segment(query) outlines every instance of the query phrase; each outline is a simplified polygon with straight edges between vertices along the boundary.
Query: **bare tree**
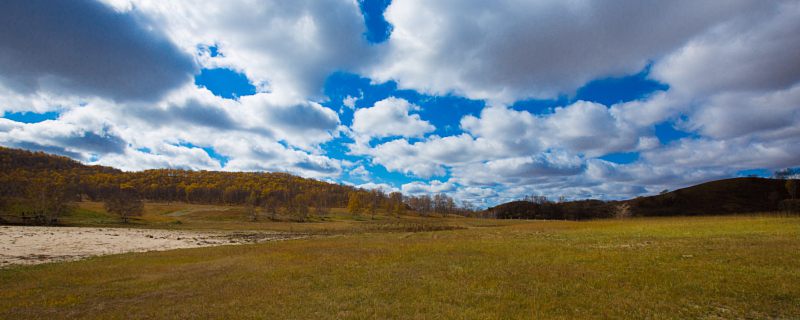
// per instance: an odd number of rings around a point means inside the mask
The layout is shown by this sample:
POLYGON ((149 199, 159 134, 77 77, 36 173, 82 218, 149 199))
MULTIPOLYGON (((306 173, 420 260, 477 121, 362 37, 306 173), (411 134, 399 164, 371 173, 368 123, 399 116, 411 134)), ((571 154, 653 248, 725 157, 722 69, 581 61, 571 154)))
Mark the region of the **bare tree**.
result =
POLYGON ((141 216, 143 212, 143 203, 139 197, 138 191, 131 186, 123 186, 111 194, 109 198, 105 202, 105 209, 110 213, 116 214, 122 218, 123 223, 129 223, 129 218, 136 216, 141 216))
POLYGON ((624 202, 617 204, 614 208, 614 217, 618 219, 623 219, 631 217, 632 215, 630 204, 624 202))
POLYGON ((271 220, 276 221, 277 219, 277 212, 278 214, 280 196, 278 192, 272 191, 268 191, 264 190, 266 191, 262 191, 262 205, 264 212, 269 213, 271 220))
POLYGON ((294 215, 299 221, 306 221, 308 217, 309 211, 309 198, 307 194, 301 193, 295 196, 290 202, 289 209, 290 207, 290 213, 294 215))
POLYGON ((374 220, 378 209, 381 202, 385 196, 382 190, 378 189, 374 189, 376 190, 372 190, 368 193, 367 200, 367 209, 370 214, 372 219, 374 220))
MULTIPOLYGON (((66 213, 70 208, 70 201, 71 197, 63 179, 60 175, 55 177, 39 178, 32 180, 27 189, 27 197, 31 200, 33 211, 30 219, 37 224, 56 224, 60 216, 66 213)), ((27 218, 23 216, 23 219, 27 218)))
POLYGON ((315 210, 315 214, 320 217, 324 217, 328 215, 329 211, 329 207, 327 203, 327 198, 320 194, 316 194, 316 195, 313 200, 315 210))
MULTIPOLYGON (((402 214, 404 210, 403 197, 402 193, 398 192, 393 192, 389 194, 389 200, 386 202, 390 204, 390 210, 397 218, 402 214)), ((388 213, 390 211, 387 211, 387 215, 388 213)))
POLYGON ((250 220, 254 222, 258 220, 259 213, 258 206, 258 198, 256 192, 252 191, 246 199, 246 210, 250 220))

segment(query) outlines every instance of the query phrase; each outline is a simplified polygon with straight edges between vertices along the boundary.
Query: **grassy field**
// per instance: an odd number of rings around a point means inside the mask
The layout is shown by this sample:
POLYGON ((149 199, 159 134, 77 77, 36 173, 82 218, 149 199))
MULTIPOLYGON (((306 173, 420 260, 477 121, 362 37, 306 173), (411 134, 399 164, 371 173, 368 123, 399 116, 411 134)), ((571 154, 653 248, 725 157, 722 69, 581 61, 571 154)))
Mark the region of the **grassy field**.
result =
POLYGON ((198 204, 145 202, 143 216, 133 218, 130 224, 123 224, 119 217, 106 213, 102 202, 78 202, 70 214, 60 218, 61 224, 65 226, 96 227, 122 227, 191 230, 249 230, 253 231, 264 230, 303 233, 320 235, 345 234, 371 232, 404 232, 433 231, 486 226, 500 226, 514 224, 515 221, 487 219, 465 219, 461 217, 442 218, 438 217, 431 218, 414 215, 390 216, 379 214, 374 217, 367 215, 351 215, 343 208, 334 208, 323 218, 311 214, 306 222, 294 222, 279 214, 277 221, 273 221, 263 214, 256 222, 250 220, 243 206, 204 205, 198 204))
POLYGON ((427 232, 363 232, 242 246, 229 246, 107 256, 75 262, 0 269, 0 319, 45 318, 268 318, 279 319, 342 318, 479 319, 500 318, 757 319, 800 319, 800 217, 730 216, 724 217, 662 218, 576 222, 554 221, 514 221, 496 227, 462 218, 462 229, 427 232))

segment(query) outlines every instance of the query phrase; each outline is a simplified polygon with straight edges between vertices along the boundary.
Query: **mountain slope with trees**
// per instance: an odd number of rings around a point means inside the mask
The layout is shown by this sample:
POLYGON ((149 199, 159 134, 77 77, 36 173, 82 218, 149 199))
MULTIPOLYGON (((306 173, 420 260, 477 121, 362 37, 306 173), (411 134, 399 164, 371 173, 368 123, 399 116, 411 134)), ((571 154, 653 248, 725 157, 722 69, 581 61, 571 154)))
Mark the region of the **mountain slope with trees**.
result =
MULTIPOLYGON (((322 216, 327 214, 328 208, 348 208, 354 214, 365 214, 374 216, 378 211, 392 215, 398 215, 409 209, 422 215, 439 214, 465 214, 473 211, 457 207, 453 199, 445 195, 408 197, 396 192, 388 194, 380 190, 365 190, 350 186, 299 177, 286 173, 197 171, 178 169, 157 169, 133 172, 126 172, 111 167, 85 165, 66 157, 37 152, 0 147, 0 215, 10 207, 29 215, 31 223, 42 224, 56 223, 60 215, 69 210, 70 203, 83 200, 109 202, 109 208, 120 208, 119 198, 134 201, 183 202, 201 204, 230 205, 245 205, 253 212, 253 219, 257 218, 256 212, 262 212, 274 219, 279 212, 296 220, 304 220, 311 214, 322 216)), ((119 210, 124 221, 132 210, 119 210)))
POLYGON ((532 197, 528 199, 506 203, 487 209, 489 215, 505 219, 561 219, 576 220, 636 216, 671 216, 714 215, 776 211, 789 208, 796 202, 796 179, 775 179, 747 177, 717 180, 652 196, 640 197, 622 201, 611 201, 589 200, 558 202, 552 202, 542 197, 532 197), (795 189, 794 196, 790 191, 795 189))

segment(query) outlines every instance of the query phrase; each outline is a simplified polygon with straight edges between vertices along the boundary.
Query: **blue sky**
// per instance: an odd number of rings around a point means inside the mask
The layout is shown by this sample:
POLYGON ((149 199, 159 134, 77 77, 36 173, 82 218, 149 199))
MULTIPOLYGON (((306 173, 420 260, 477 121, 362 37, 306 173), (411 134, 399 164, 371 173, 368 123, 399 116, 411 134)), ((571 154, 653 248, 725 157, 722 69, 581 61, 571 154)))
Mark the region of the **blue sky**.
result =
POLYGON ((554 197, 619 199, 655 193, 714 179, 739 176, 769 176, 773 170, 800 165, 800 64, 793 54, 800 41, 779 31, 800 29, 800 4, 791 0, 762 3, 738 0, 722 8, 703 1, 693 3, 581 2, 506 0, 468 5, 453 0, 365 1, 328 0, 283 2, 267 0, 231 4, 226 11, 187 1, 176 1, 170 6, 147 0, 84 1, 49 3, 13 1, 0 4, 0 145, 59 153, 84 162, 134 170, 165 167, 236 171, 280 171, 327 181, 412 194, 443 193, 484 207, 532 194, 554 197))

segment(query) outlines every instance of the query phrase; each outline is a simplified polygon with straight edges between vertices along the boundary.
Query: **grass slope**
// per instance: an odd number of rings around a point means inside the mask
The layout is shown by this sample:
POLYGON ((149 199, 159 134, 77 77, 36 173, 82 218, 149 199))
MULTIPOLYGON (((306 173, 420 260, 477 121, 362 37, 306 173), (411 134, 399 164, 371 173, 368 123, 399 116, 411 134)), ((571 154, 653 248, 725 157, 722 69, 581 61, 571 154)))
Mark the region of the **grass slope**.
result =
POLYGON ((721 217, 657 218, 579 222, 553 221, 518 222, 505 226, 416 233, 363 233, 271 243, 107 256, 81 261, 0 270, 0 318, 268 318, 297 319, 320 318, 546 318, 563 319, 586 318, 681 319, 704 318, 800 318, 800 217, 727 216, 721 217))

